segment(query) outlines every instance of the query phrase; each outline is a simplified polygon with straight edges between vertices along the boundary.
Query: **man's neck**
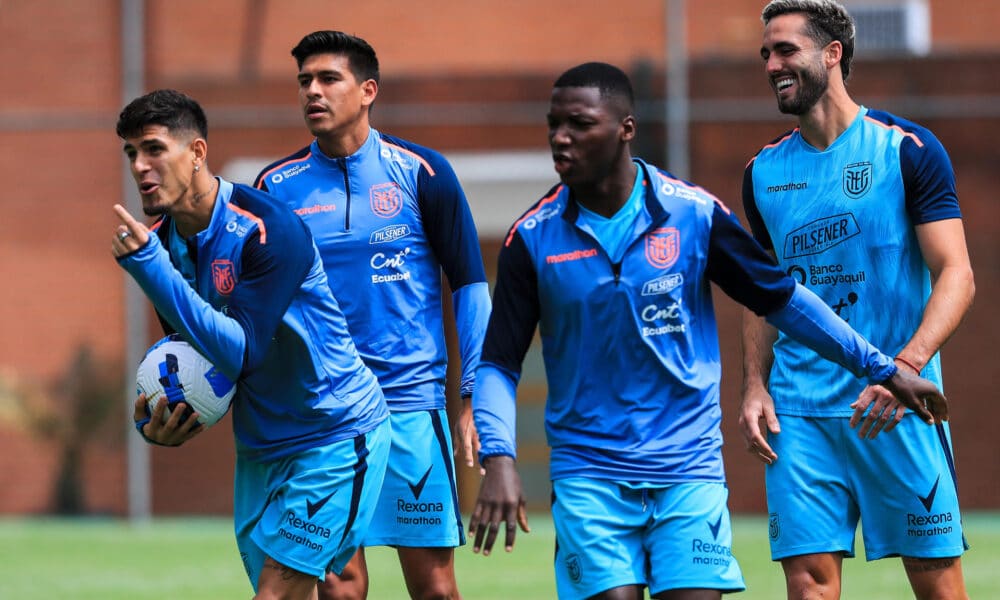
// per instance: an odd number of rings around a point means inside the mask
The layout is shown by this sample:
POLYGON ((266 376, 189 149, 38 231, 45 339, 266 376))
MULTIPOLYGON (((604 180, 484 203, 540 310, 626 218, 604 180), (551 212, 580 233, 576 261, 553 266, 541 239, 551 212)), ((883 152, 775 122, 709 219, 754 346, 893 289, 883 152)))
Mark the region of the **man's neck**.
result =
POLYGON ((183 203, 183 209, 171 211, 171 216, 180 235, 187 239, 208 227, 213 212, 219 189, 219 182, 213 175, 206 170, 193 180, 189 199, 183 203))
POLYGON ((616 169, 604 179, 591 185, 572 187, 574 199, 589 210, 606 218, 611 218, 616 214, 630 197, 635 181, 638 166, 628 155, 626 164, 616 169))
POLYGON ((366 123, 362 126, 358 126, 347 132, 332 132, 318 136, 316 138, 320 149, 324 155, 330 158, 342 158, 350 156, 358 151, 364 144, 367 140, 370 133, 370 126, 366 123))
POLYGON ((839 136, 851 126, 858 114, 860 106, 856 103, 845 92, 838 94, 829 93, 825 96, 804 115, 800 116, 799 121, 800 133, 804 140, 818 150, 824 150, 834 143, 839 136))

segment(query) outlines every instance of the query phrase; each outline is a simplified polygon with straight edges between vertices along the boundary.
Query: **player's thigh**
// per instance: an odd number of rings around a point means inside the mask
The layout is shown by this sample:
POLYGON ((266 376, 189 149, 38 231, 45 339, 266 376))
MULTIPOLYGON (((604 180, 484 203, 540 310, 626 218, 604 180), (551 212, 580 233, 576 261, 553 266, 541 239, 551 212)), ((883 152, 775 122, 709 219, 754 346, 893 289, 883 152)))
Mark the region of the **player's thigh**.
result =
POLYGON ((445 410, 395 412, 391 414, 393 439, 388 468, 379 496, 376 511, 365 539, 365 546, 378 545, 419 548, 454 547, 464 544, 465 538, 459 507, 451 440, 445 410))
POLYGON ((732 552, 732 529, 728 506, 728 489, 723 482, 693 482, 675 484, 649 490, 646 502, 651 518, 644 534, 643 542, 647 551, 650 568, 648 585, 651 593, 658 598, 667 590, 678 590, 679 597, 715 597, 717 593, 742 591, 745 587, 740 568, 732 552))
POLYGON ((257 584, 255 597, 262 600, 292 598, 315 598, 317 578, 313 575, 299 572, 279 563, 268 557, 264 562, 257 584))
POLYGON ((621 586, 647 586, 646 571, 647 558, 643 544, 644 532, 648 519, 644 506, 644 494, 620 485, 614 481, 584 478, 568 478, 553 481, 552 517, 556 536, 556 552, 554 565, 558 598, 588 598, 621 586))
POLYGON ((926 558, 903 557, 902 561, 915 596, 918 600, 931 599, 968 600, 968 595, 965 585, 960 557, 926 558))
POLYGON ((781 562, 786 581, 789 598, 823 597, 836 598, 840 597, 842 574, 843 553, 826 553, 804 554, 783 558, 781 562))
POLYGON ((389 425, 387 421, 369 433, 263 464, 237 458, 235 482, 234 517, 238 546, 251 582, 255 584, 268 557, 289 568, 320 578, 328 570, 339 571, 358 548, 374 507, 374 500, 381 485, 389 449, 389 425))
POLYGON ((366 559, 364 548, 360 547, 339 573, 327 572, 325 577, 318 585, 318 600, 362 600, 368 597, 369 583, 366 559))
POLYGON ((845 436, 855 435, 849 430, 845 434, 844 425, 849 419, 833 418, 816 418, 781 415, 781 433, 768 435, 769 443, 778 455, 778 460, 764 468, 769 518, 769 534, 772 559, 777 560, 799 555, 834 552, 853 556, 855 534, 859 518, 859 510, 853 495, 851 474, 843 448, 845 436))
POLYGON ((863 536, 867 559, 872 560, 895 555, 922 558, 944 558, 960 556, 967 547, 964 539, 948 429, 946 425, 938 427, 928 425, 909 413, 892 432, 881 434, 874 439, 863 440, 851 435, 849 449, 855 493, 861 511, 863 536))
POLYGON ((401 567, 408 590, 412 598, 458 598, 458 590, 454 567, 454 548, 425 548, 399 547, 397 550, 401 567))

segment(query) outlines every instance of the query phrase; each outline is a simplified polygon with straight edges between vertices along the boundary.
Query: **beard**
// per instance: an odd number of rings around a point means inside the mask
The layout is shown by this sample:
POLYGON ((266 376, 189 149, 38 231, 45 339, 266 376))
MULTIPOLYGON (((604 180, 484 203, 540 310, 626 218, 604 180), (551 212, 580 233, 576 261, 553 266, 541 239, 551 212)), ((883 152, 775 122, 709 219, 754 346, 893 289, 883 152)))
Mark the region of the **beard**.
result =
POLYGON ((778 99, 778 105, 780 112, 799 116, 806 114, 818 101, 826 91, 828 84, 828 73, 821 68, 810 69, 800 72, 798 79, 799 89, 794 96, 786 100, 778 99))

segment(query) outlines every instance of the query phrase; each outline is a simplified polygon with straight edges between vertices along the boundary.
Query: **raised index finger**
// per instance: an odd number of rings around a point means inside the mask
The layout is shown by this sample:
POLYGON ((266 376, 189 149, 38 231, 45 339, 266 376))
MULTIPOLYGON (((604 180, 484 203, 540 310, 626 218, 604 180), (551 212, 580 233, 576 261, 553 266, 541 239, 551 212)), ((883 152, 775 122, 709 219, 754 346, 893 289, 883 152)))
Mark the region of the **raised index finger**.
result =
POLYGON ((124 207, 119 204, 114 204, 113 209, 123 224, 126 225, 130 232, 134 235, 138 234, 141 230, 141 225, 124 207))

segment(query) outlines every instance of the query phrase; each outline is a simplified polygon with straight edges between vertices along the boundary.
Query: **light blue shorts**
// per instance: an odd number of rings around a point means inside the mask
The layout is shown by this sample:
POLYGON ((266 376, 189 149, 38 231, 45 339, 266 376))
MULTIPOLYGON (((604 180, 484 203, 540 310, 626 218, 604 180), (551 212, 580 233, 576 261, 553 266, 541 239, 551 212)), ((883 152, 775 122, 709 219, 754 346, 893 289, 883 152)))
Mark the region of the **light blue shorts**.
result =
POLYGON ((931 558, 960 556, 967 548, 962 531, 948 426, 930 426, 908 413, 894 430, 863 441, 845 417, 815 418, 780 415, 781 433, 767 437, 779 460, 766 468, 766 477, 771 553, 774 560, 803 554, 839 552, 853 558, 856 527, 861 519, 866 559, 873 560, 893 556, 931 558))
POLYGON ((386 474, 373 518, 363 545, 368 546, 437 547, 456 547, 465 543, 465 535, 459 507, 451 439, 446 412, 442 410, 391 412, 392 442, 386 474))
POLYGON ((270 557, 279 563, 300 572, 322 578, 327 571, 340 572, 361 543, 372 516, 375 498, 383 479, 390 443, 390 425, 388 419, 370 433, 266 463, 237 459, 234 486, 234 522, 238 549, 255 592, 265 558, 270 557))
POLYGON ((702 588, 733 592, 745 589, 741 571, 731 551, 732 539, 730 516, 727 508, 728 490, 723 483, 696 482, 655 486, 586 478, 570 478, 554 480, 552 514, 556 532, 555 572, 558 596, 563 599, 587 598, 606 590, 627 585, 647 586, 651 595, 678 588, 702 588))

